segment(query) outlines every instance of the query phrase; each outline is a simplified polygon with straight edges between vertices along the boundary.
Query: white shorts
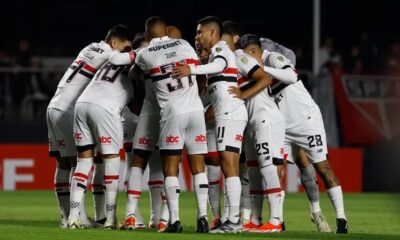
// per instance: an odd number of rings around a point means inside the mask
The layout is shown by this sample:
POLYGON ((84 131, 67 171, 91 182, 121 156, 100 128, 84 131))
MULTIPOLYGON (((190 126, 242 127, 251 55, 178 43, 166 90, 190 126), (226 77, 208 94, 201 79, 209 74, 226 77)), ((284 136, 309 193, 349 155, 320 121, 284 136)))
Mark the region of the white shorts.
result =
POLYGON ((75 116, 74 129, 75 143, 78 149, 82 151, 83 150, 93 148, 97 143, 97 149, 103 154, 118 154, 123 145, 123 129, 121 120, 119 117, 115 116, 103 108, 95 104, 89 103, 77 103, 75 107, 75 116))
POLYGON ((247 124, 247 121, 233 120, 220 119, 216 119, 216 125, 215 129, 217 144, 217 148, 218 152, 224 151, 228 151, 232 152, 241 153, 241 151, 243 140, 243 134, 247 124))
POLYGON ((48 130, 49 144, 49 150, 50 156, 57 156, 59 151, 60 156, 63 157, 76 156, 77 154, 75 143, 73 136, 73 128, 74 116, 73 109, 69 111, 64 111, 52 108, 48 108, 46 117, 48 130))
POLYGON ((284 149, 288 161, 293 163, 296 158, 297 153, 292 154, 293 150, 292 147, 293 143, 303 149, 306 153, 309 159, 313 163, 317 163, 322 161, 327 160, 327 144, 325 130, 321 113, 316 111, 308 120, 298 127, 292 129, 286 130, 284 149))
POLYGON ((181 114, 169 119, 161 121, 160 128, 160 153, 168 155, 180 155, 184 146, 185 146, 186 150, 189 155, 200 154, 207 154, 207 147, 206 130, 204 117, 204 113, 202 110, 193 112, 181 114))
POLYGON ((207 146, 208 152, 207 156, 210 157, 217 157, 218 155, 216 139, 215 130, 215 120, 211 120, 206 123, 206 128, 207 146))
POLYGON ((136 130, 133 139, 133 149, 138 149, 148 151, 154 151, 156 146, 158 145, 159 134, 160 130, 160 115, 153 114, 149 115, 148 114, 144 115, 140 114, 136 130))
POLYGON ((285 123, 283 119, 280 121, 276 121, 272 123, 268 122, 264 122, 258 126, 255 130, 248 128, 246 137, 245 148, 246 158, 248 162, 248 165, 255 165, 250 162, 257 160, 257 166, 264 167, 272 164, 279 165, 283 164, 284 154, 285 123))

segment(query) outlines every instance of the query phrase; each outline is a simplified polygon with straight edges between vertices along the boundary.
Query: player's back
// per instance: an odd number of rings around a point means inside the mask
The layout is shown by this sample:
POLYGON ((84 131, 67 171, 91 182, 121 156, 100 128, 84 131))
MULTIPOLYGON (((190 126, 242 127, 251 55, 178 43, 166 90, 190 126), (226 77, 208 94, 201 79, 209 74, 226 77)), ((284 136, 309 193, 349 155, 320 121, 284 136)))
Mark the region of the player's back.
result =
POLYGON ((212 103, 214 108, 215 116, 222 115, 222 116, 232 112, 244 104, 242 100, 236 98, 231 94, 229 94, 228 90, 230 86, 238 87, 237 76, 237 68, 235 56, 233 52, 229 48, 225 41, 220 41, 212 47, 211 52, 209 59, 211 63, 214 59, 221 58, 225 60, 227 64, 226 68, 220 73, 207 75, 208 91, 212 103))
POLYGON ((88 85, 98 69, 107 61, 112 50, 108 44, 103 41, 97 43, 93 43, 82 49, 77 57, 63 76, 58 85, 56 92, 49 105, 49 107, 59 109, 64 111, 74 106, 76 101, 80 95, 88 85))
MULTIPOLYGON (((274 98, 270 94, 268 87, 263 90, 254 96, 250 98, 246 99, 245 104, 248 110, 250 123, 254 120, 259 116, 267 117, 271 122, 283 119, 280 112, 278 108, 274 101, 274 98)), ((255 80, 251 78, 252 74, 261 67, 260 66, 256 59, 240 50, 236 50, 235 53, 238 70, 238 83, 241 90, 244 91, 248 89, 256 84, 255 80)))
POLYGON ((188 42, 182 39, 171 39, 167 37, 163 37, 152 40, 147 48, 142 49, 138 54, 136 62, 141 69, 145 71, 147 82, 151 79, 156 95, 157 101, 161 109, 161 115, 162 119, 167 119, 179 114, 202 110, 202 104, 198 94, 198 89, 195 76, 190 76, 177 79, 171 77, 171 73, 174 67, 184 63, 191 64, 198 64, 199 62, 195 52, 188 42))
POLYGON ((126 105, 133 96, 133 87, 132 83, 128 78, 128 72, 131 65, 114 65, 107 61, 98 71, 90 83, 78 99, 77 102, 84 102, 96 104, 102 107, 111 113, 120 116, 121 112, 126 105))
MULTIPOLYGON (((292 84, 287 84, 276 79, 273 79, 273 82, 271 86, 271 92, 275 99, 275 101, 283 115, 288 129, 298 126, 300 124, 310 116, 310 113, 317 111, 319 112, 319 108, 305 87, 300 79, 296 82, 292 84)), ((263 55, 263 61, 266 66, 279 69, 294 68, 290 61, 285 57, 281 54, 274 52, 265 52, 263 55)))

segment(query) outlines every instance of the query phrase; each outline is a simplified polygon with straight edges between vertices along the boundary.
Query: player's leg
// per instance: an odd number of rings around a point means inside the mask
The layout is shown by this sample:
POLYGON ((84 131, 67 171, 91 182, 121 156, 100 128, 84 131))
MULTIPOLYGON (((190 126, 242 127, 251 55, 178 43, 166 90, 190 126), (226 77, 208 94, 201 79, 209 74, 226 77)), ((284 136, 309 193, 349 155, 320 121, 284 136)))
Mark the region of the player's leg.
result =
MULTIPOLYGON (((220 156, 220 164, 225 177, 225 185, 229 206, 229 211, 228 220, 224 222, 220 228, 209 232, 211 233, 240 232, 242 228, 240 220, 240 207, 241 185, 239 174, 239 165, 240 155, 243 139, 243 133, 247 122, 245 121, 226 120, 216 118, 216 125, 217 145, 220 156)), ((247 110, 245 110, 244 114, 247 114, 247 110)))
POLYGON ((213 120, 206 124, 207 148, 208 152, 205 156, 205 161, 207 173, 207 177, 209 184, 209 202, 213 217, 210 228, 215 229, 221 225, 221 220, 220 197, 220 186, 221 170, 219 162, 219 157, 216 144, 215 129, 215 121, 213 120))
POLYGON ((262 213, 264 196, 264 192, 262 184, 262 178, 260 172, 255 145, 253 140, 248 133, 245 138, 246 163, 246 166, 248 170, 249 180, 249 189, 251 208, 251 217, 249 223, 243 224, 243 230, 246 231, 251 232, 258 229, 262 224, 262 213))
POLYGON ((325 131, 321 114, 318 112, 312 116, 307 124, 313 127, 310 127, 303 132, 302 136, 298 140, 299 144, 306 152, 307 156, 314 166, 324 183, 327 192, 336 212, 337 226, 336 233, 347 233, 347 221, 344 209, 343 196, 342 189, 338 179, 331 168, 327 159, 327 144, 325 131))
POLYGON ((185 129, 185 145, 187 152, 189 160, 190 169, 193 176, 193 184, 197 202, 197 227, 196 231, 201 233, 205 233, 209 231, 208 223, 207 218, 207 204, 209 188, 209 184, 206 172, 205 171, 205 160, 204 156, 207 152, 206 130, 204 117, 204 113, 202 111, 198 111, 187 114, 185 114, 188 118, 188 123, 185 129))
POLYGON ((255 147, 257 155, 260 171, 263 181, 265 185, 265 192, 267 195, 269 206, 269 218, 268 223, 262 225, 259 229, 264 232, 278 232, 282 231, 282 226, 280 220, 280 211, 281 191, 281 187, 277 171, 276 163, 275 165, 274 160, 274 145, 272 139, 273 135, 271 130, 276 126, 272 126, 268 123, 265 123, 265 125, 257 127, 259 128, 254 130, 254 137, 255 147))
POLYGON ((105 168, 104 163, 102 157, 100 153, 98 153, 94 158, 94 167, 92 185, 92 190, 94 206, 95 214, 95 221, 99 224, 104 224, 106 220, 105 211, 105 201, 104 182, 105 168))
POLYGON ((71 168, 71 163, 62 158, 58 147, 54 125, 53 120, 56 116, 52 116, 53 109, 49 108, 47 111, 46 117, 48 130, 49 152, 50 157, 54 157, 56 160, 56 170, 54 176, 54 188, 56 197, 58 204, 61 217, 60 228, 67 228, 67 222, 70 208, 70 204, 69 197, 70 199, 69 180, 71 168))
POLYGON ((251 207, 250 190, 249 179, 248 170, 246 166, 246 160, 245 153, 244 151, 240 154, 239 167, 239 171, 242 189, 241 190, 241 201, 240 199, 241 205, 240 207, 241 211, 241 218, 242 224, 246 224, 250 222, 251 212, 251 207))
POLYGON ((135 229, 135 218, 134 218, 141 194, 142 183, 143 179, 143 173, 146 168, 148 161, 154 150, 156 142, 158 138, 159 130, 158 116, 148 115, 141 115, 139 118, 138 125, 133 139, 133 149, 132 164, 130 168, 130 172, 128 180, 127 189, 127 198, 125 218, 124 229, 135 229))
POLYGON ((88 176, 93 164, 93 151, 95 144, 94 138, 92 132, 88 123, 88 112, 89 108, 88 104, 84 103, 79 103, 75 105, 74 126, 74 130, 75 144, 77 149, 78 155, 76 168, 73 175, 71 182, 70 210, 70 214, 68 220, 68 224, 70 228, 81 228, 82 225, 79 219, 80 210, 82 202, 87 185, 88 180, 88 176))

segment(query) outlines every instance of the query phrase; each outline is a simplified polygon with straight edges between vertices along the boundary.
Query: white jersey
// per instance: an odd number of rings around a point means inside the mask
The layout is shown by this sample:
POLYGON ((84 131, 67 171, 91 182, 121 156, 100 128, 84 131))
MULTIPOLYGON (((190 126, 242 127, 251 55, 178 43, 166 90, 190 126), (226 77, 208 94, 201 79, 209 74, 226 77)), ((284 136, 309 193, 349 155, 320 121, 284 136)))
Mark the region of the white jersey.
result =
POLYGON ((194 64, 200 64, 195 51, 188 42, 182 39, 172 39, 166 36, 165 37, 152 39, 149 46, 139 51, 136 60, 136 64, 150 77, 156 96, 158 104, 161 110, 161 119, 163 120, 171 118, 177 115, 197 111, 202 111, 203 107, 199 97, 197 84, 195 76, 190 76, 179 79, 175 79, 171 77, 171 73, 174 67, 181 63, 194 64))
POLYGON ((112 114, 116 116, 121 117, 121 113, 123 109, 131 99, 133 95, 133 89, 132 82, 128 79, 127 75, 129 70, 130 65, 114 65, 107 61, 96 74, 93 79, 78 99, 77 103, 81 102, 92 103, 98 105, 106 110, 112 114))
MULTIPOLYGON (((271 87, 271 91, 279 108, 285 119, 287 129, 291 129, 300 125, 311 115, 309 114, 318 111, 319 113, 319 109, 317 105, 314 101, 309 93, 304 86, 301 80, 299 80, 293 84, 287 84, 280 81, 274 78, 271 87)), ((273 52, 264 51, 263 57, 263 61, 266 66, 273 68, 279 69, 294 68, 290 61, 286 57, 281 54, 273 52)))
MULTIPOLYGON (((211 48, 211 53, 209 57, 209 62, 213 62, 217 58, 221 58, 225 60, 227 64, 226 68, 221 73, 213 74, 208 74, 207 77, 208 91, 212 105, 214 109, 215 117, 217 118, 233 112, 237 109, 243 104, 244 104, 243 100, 236 98, 228 92, 230 86, 238 87, 237 76, 237 69, 235 57, 234 53, 231 51, 225 41, 220 41, 211 48)), ((247 120, 247 116, 243 116, 243 120, 247 120)))
POLYGON ((78 56, 65 73, 58 85, 57 90, 48 107, 65 111, 71 108, 73 109, 76 101, 81 94, 90 82, 96 72, 108 59, 112 51, 111 47, 105 42, 101 41, 100 43, 93 43, 87 46, 82 50, 80 52, 78 56))
MULTIPOLYGON (((277 106, 274 101, 273 97, 270 95, 269 88, 265 88, 265 89, 254 96, 248 99, 246 99, 245 103, 248 110, 249 118, 249 124, 253 125, 254 124, 258 126, 263 120, 267 120, 271 123, 278 120, 282 120, 283 118, 277 106)), ((260 68, 260 66, 256 59, 240 50, 235 51, 236 60, 238 68, 238 73, 239 79, 238 81, 240 89, 243 91, 255 85, 256 81, 250 78, 256 70, 260 68)))

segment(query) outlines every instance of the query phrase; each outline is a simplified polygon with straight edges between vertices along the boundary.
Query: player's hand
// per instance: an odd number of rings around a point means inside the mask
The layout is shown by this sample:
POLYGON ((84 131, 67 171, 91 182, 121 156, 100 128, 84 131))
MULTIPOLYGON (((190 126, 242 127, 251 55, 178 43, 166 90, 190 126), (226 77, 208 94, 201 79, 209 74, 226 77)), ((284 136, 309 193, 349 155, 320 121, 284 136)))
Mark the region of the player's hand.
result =
POLYGON ((231 94, 236 98, 242 99, 243 101, 242 90, 241 92, 240 88, 232 86, 230 86, 227 91, 231 94))
POLYGON ((182 78, 191 75, 191 71, 189 65, 187 64, 180 64, 174 68, 171 75, 172 78, 182 78))

